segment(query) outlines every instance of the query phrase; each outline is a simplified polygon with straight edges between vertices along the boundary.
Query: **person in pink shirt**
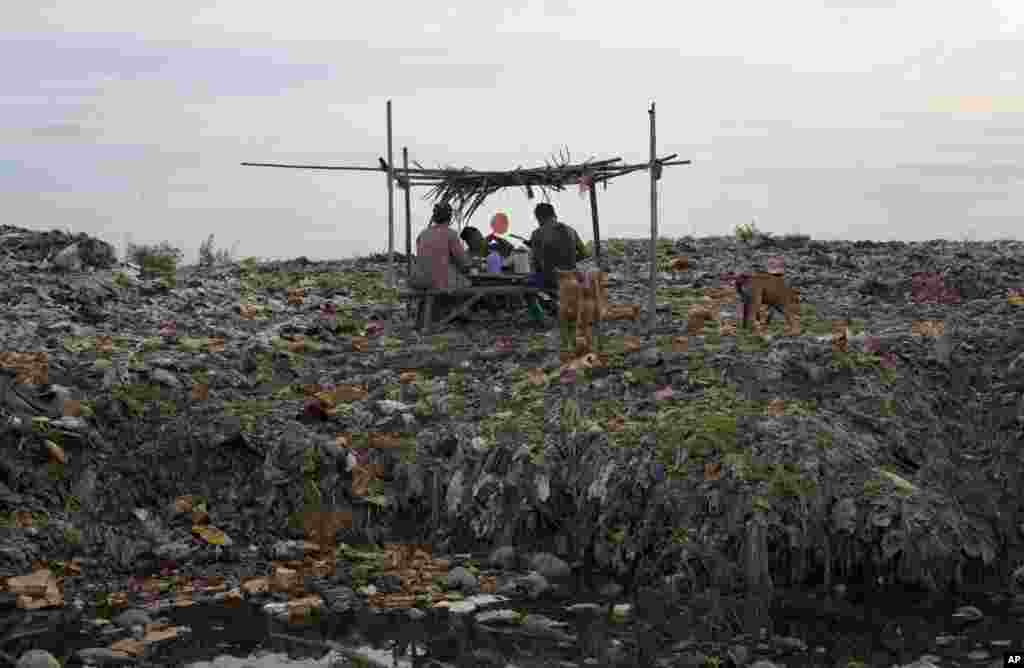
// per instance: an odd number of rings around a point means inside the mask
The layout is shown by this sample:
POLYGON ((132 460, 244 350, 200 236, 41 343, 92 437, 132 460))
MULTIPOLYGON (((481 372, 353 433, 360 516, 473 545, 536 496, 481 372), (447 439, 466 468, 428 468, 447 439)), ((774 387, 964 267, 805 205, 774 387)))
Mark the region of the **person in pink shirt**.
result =
POLYGON ((439 290, 469 286, 469 282, 465 275, 469 270, 469 260, 458 234, 451 228, 452 212, 450 205, 443 203, 435 205, 430 226, 417 236, 417 254, 421 272, 429 279, 430 288, 439 290))
MULTIPOLYGON (((469 271, 470 262, 457 232, 450 227, 453 212, 451 206, 446 203, 441 203, 434 206, 430 225, 417 236, 417 255, 414 276, 410 277, 410 288, 443 290, 460 288, 470 286, 470 282, 466 275, 469 271)), ((438 297, 439 313, 459 303, 459 297, 446 295, 438 297)))

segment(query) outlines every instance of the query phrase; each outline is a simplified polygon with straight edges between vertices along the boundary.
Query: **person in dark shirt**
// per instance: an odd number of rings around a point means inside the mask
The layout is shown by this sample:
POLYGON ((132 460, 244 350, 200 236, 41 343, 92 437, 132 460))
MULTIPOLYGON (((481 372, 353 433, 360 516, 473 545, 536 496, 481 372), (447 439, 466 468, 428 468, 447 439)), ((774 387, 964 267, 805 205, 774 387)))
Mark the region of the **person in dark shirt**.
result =
POLYGON ((492 244, 497 244, 499 254, 504 258, 508 258, 512 253, 514 249, 514 245, 510 242, 495 234, 493 232, 485 237, 478 228, 471 226, 466 226, 460 234, 460 237, 466 244, 470 254, 480 257, 486 257, 492 244))
MULTIPOLYGON (((550 300, 543 306, 552 315, 557 314, 559 288, 558 277, 558 270, 575 270, 577 263, 587 257, 586 249, 575 230, 558 220, 553 206, 548 203, 539 203, 534 212, 538 224, 529 241, 523 240, 531 251, 531 274, 528 280, 528 286, 542 288, 550 300)), ((538 324, 543 322, 541 301, 534 295, 530 295, 527 299, 531 319, 538 324)))
POLYGON ((483 257, 488 253, 487 244, 482 234, 478 228, 471 226, 467 226, 462 231, 459 236, 466 245, 469 252, 472 256, 483 257))
POLYGON ((546 289, 558 291, 558 270, 575 270, 577 263, 587 257, 585 246, 575 230, 557 219, 554 207, 549 203, 538 203, 534 212, 539 227, 532 234, 528 245, 532 252, 531 263, 534 274, 539 274, 539 284, 546 289))

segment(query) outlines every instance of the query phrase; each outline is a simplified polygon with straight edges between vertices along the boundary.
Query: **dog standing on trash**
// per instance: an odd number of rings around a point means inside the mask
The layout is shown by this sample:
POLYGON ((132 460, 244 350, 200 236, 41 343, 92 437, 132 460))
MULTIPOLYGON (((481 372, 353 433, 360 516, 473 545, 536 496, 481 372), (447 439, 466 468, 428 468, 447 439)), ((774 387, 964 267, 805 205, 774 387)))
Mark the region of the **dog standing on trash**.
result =
POLYGON ((558 270, 559 294, 559 314, 560 318, 562 350, 577 353, 594 352, 594 324, 601 321, 607 308, 607 273, 600 271, 583 272, 558 270), (576 336, 574 341, 568 340, 571 329, 570 323, 575 323, 576 336))
POLYGON ((800 302, 800 290, 785 285, 782 258, 773 258, 768 261, 768 272, 757 272, 751 275, 741 275, 736 282, 736 291, 740 301, 738 307, 742 327, 746 329, 750 320, 754 321, 756 330, 762 306, 768 307, 766 322, 771 322, 772 310, 778 310, 783 314, 788 325, 793 326, 794 316, 798 315, 800 302))

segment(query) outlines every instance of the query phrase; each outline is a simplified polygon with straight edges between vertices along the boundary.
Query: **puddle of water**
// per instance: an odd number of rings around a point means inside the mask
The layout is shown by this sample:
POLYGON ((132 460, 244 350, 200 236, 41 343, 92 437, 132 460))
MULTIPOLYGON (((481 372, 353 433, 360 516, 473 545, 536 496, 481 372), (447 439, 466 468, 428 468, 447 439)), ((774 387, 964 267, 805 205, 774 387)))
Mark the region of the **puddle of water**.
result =
MULTIPOLYGON (((802 638, 810 648, 822 647, 821 656, 844 663, 850 659, 865 661, 870 665, 909 664, 925 654, 932 654, 956 660, 965 660, 969 652, 983 649, 996 658, 1005 650, 1000 641, 1011 641, 1016 648, 1024 634, 1024 620, 1012 613, 1010 603, 995 604, 984 594, 967 594, 956 597, 930 598, 925 594, 890 586, 886 592, 866 598, 859 605, 810 597, 794 591, 787 598, 780 598, 773 604, 771 612, 775 634, 802 638), (976 606, 985 616, 977 622, 967 623, 956 620, 952 614, 963 605, 976 606)), ((813 653, 786 662, 792 667, 822 665, 820 657, 816 660, 813 653)))
POLYGON ((522 613, 544 614, 556 620, 569 622, 561 631, 575 637, 575 643, 557 638, 533 637, 513 632, 493 633, 482 629, 473 621, 475 614, 447 614, 434 610, 425 618, 414 621, 402 613, 389 615, 361 612, 340 620, 332 616, 312 620, 302 625, 290 624, 270 618, 256 605, 245 604, 234 607, 206 604, 168 610, 164 613, 175 625, 188 626, 193 632, 160 649, 153 659, 160 665, 193 668, 327 668, 352 665, 346 658, 359 655, 371 667, 420 668, 429 659, 450 666, 476 651, 516 661, 542 660, 545 664, 562 660, 580 662, 587 658, 600 656, 615 636, 626 636, 629 632, 628 624, 613 624, 601 618, 575 619, 563 609, 571 602, 532 602, 525 604, 508 601, 480 608, 488 610, 510 608, 522 613))
POLYGON ((281 652, 272 652, 258 653, 242 657, 227 655, 221 655, 210 661, 201 661, 189 664, 184 668, 346 668, 350 666, 361 665, 367 668, 413 668, 413 663, 408 659, 400 658, 396 660, 392 652, 363 646, 350 648, 346 647, 331 650, 319 658, 300 658, 281 652))
MULTIPOLYGON (((175 625, 189 627, 192 632, 155 648, 149 664, 179 668, 339 668, 345 666, 420 668, 430 660, 451 666, 479 651, 524 668, 567 661, 582 665, 616 665, 609 656, 626 654, 641 641, 662 656, 670 655, 672 645, 679 640, 742 642, 754 651, 757 640, 733 641, 733 635, 708 632, 697 609, 674 616, 666 610, 646 614, 641 603, 637 618, 614 620, 599 612, 570 612, 565 608, 578 603, 606 603, 592 594, 577 592, 565 600, 499 601, 468 614, 431 610, 426 617, 414 621, 404 612, 381 614, 364 611, 338 618, 332 615, 313 618, 301 625, 279 621, 263 611, 261 605, 248 603, 238 605, 202 604, 162 612, 175 625), (543 616, 564 624, 547 636, 527 635, 516 625, 488 624, 498 631, 483 628, 474 620, 479 612, 503 609, 543 616), (349 660, 360 655, 362 663, 349 660)), ((967 655, 984 649, 990 657, 999 657, 1006 647, 992 641, 1012 641, 1015 648, 1024 636, 1024 621, 1012 612, 1010 603, 995 604, 985 593, 932 600, 925 595, 890 587, 885 594, 862 599, 852 590, 845 600, 826 599, 809 590, 783 591, 770 608, 770 633, 804 640, 810 651, 770 657, 792 667, 845 665, 851 659, 871 665, 907 665, 926 653, 956 662, 977 663, 967 655), (980 621, 966 626, 952 616, 961 605, 975 605, 985 614, 980 621)), ((73 630, 61 629, 26 641, 61 656, 80 648, 110 644, 73 630)))
POLYGON ((253 655, 242 658, 223 655, 211 661, 202 661, 190 664, 187 668, 277 668, 281 667, 296 668, 332 668, 332 664, 338 663, 334 660, 334 654, 330 653, 318 660, 311 659, 307 660, 293 659, 285 654, 269 653, 253 655))

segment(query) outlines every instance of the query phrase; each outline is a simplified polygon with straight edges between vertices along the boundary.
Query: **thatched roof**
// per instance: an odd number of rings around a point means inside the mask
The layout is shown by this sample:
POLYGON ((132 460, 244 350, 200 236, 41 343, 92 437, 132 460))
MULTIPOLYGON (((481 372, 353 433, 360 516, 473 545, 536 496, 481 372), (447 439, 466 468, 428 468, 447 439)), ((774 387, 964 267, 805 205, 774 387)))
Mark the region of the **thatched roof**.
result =
MULTIPOLYGON (((616 158, 572 164, 567 152, 542 167, 526 169, 520 167, 507 171, 480 171, 467 168, 459 169, 449 167, 432 170, 425 169, 417 163, 417 171, 394 170, 401 186, 432 186, 425 198, 450 204, 457 215, 463 220, 468 220, 489 196, 505 188, 523 188, 528 199, 534 199, 538 190, 545 201, 549 201, 551 191, 564 191, 567 187, 578 186, 582 191, 619 176, 650 168, 648 163, 633 165, 623 164, 621 158, 616 158)), ((690 161, 673 161, 676 153, 657 160, 659 166, 689 164, 690 161)))

